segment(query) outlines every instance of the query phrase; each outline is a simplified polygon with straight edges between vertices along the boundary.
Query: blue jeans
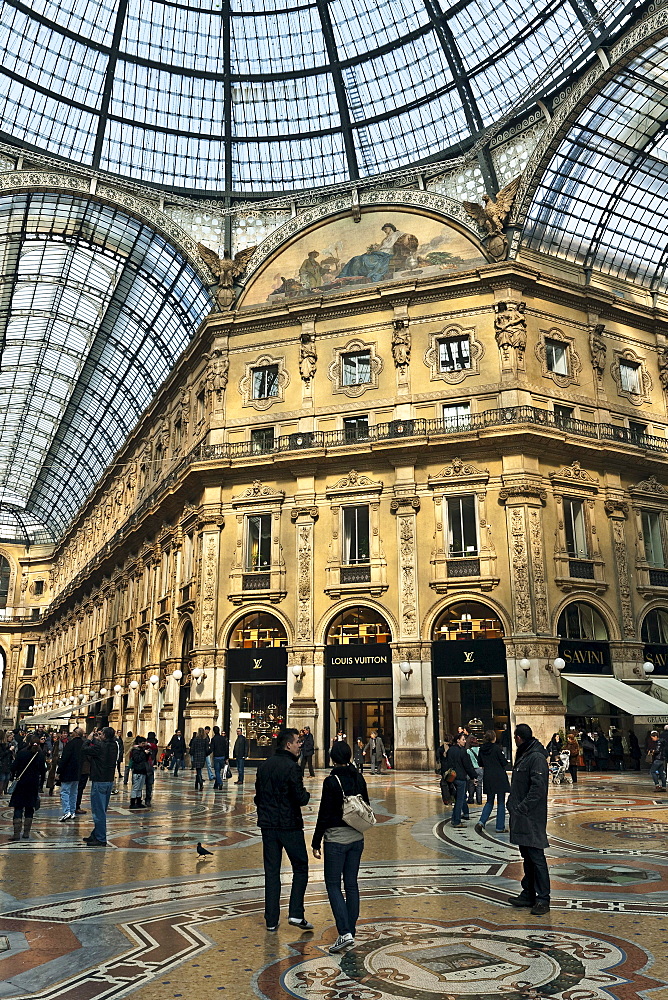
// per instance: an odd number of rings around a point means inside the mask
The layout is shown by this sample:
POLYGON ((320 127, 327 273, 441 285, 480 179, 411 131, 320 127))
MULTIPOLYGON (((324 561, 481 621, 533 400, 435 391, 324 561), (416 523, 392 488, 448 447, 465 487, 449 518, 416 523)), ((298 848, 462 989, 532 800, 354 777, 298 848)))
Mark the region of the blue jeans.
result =
POLYGON ((225 757, 213 757, 213 761, 215 773, 215 784, 220 787, 222 786, 222 778, 221 771, 226 759, 225 757))
POLYGON ((498 832, 504 831, 505 826, 505 792, 497 793, 492 792, 487 794, 487 798, 480 817, 480 823, 484 826, 492 813, 495 797, 497 801, 496 830, 498 832))
POLYGON ((105 842, 107 838, 106 827, 106 813, 110 798, 113 784, 111 781, 99 782, 93 781, 91 784, 91 808, 94 825, 93 835, 98 841, 105 842))
POLYGON ((177 776, 178 774, 179 766, 181 769, 185 769, 185 760, 183 755, 174 754, 174 775, 177 776))
POLYGON ((61 782, 60 793, 61 806, 63 815, 70 814, 75 815, 78 789, 78 779, 71 781, 61 782))
POLYGON ((460 824, 463 819, 469 820, 469 815, 468 804, 466 800, 467 782, 466 780, 455 779, 453 783, 456 795, 451 821, 451 825, 456 826, 460 824))
POLYGON ((666 787, 666 762, 661 760, 655 760, 650 767, 650 774, 656 786, 666 787))
POLYGON ((238 782, 244 782, 244 776, 245 758, 236 758, 237 767, 238 773, 238 782))
POLYGON ((205 759, 207 769, 208 779, 213 781, 214 777, 214 772, 211 766, 211 758, 210 756, 205 759))
POLYGON ((349 933, 354 936, 360 908, 360 898, 358 880, 360 861, 364 846, 364 839, 347 844, 324 841, 324 876, 327 893, 339 935, 349 933), (342 879, 345 892, 345 900, 341 887, 342 879))

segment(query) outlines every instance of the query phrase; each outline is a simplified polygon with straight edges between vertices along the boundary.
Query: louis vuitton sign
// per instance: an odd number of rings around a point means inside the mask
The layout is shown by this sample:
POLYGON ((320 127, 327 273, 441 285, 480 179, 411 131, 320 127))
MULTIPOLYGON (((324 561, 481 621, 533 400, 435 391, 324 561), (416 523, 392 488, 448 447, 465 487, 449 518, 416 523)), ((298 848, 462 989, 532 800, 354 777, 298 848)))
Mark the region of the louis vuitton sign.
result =
POLYGON ((261 682, 285 682, 287 678, 287 650, 281 647, 277 648, 267 648, 237 649, 228 649, 227 662, 227 677, 230 682, 256 683, 261 682))
POLYGON ((349 678, 378 677, 390 677, 392 668, 392 650, 388 644, 376 643, 377 644, 341 645, 326 646, 325 651, 325 669, 328 677, 349 678))
POLYGON ((434 676, 447 676, 456 677, 502 675, 506 674, 506 654, 504 641, 500 639, 468 640, 437 641, 432 644, 432 667, 434 676))

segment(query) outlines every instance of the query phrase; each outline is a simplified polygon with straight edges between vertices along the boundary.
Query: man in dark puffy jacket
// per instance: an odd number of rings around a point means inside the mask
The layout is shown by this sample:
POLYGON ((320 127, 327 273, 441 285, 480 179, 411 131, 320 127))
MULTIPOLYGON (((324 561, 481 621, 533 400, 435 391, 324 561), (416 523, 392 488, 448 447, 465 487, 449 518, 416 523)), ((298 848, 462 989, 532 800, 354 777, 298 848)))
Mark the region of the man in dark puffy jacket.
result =
POLYGON ((64 747, 57 766, 57 774, 60 780, 60 794, 62 810, 61 822, 75 818, 78 787, 82 763, 83 741, 84 731, 79 727, 75 727, 64 747))
POLYGON ((508 808, 510 816, 510 842, 518 846, 523 859, 524 877, 521 882, 522 890, 519 896, 509 899, 510 904, 517 907, 530 907, 533 915, 542 915, 548 913, 550 908, 550 880, 544 849, 549 846, 546 833, 549 768, 544 747, 533 735, 531 728, 525 724, 519 724, 514 732, 517 751, 512 776, 508 808))
POLYGON ((82 754, 90 760, 91 790, 91 808, 94 824, 94 830, 88 838, 83 838, 88 847, 106 846, 106 814, 115 775, 118 752, 114 728, 106 727, 100 732, 95 730, 91 740, 85 743, 82 754))
POLYGON ((292 867, 293 875, 289 906, 288 922, 304 930, 312 930, 313 926, 304 918, 304 897, 308 879, 308 859, 303 830, 301 807, 309 803, 310 793, 304 788, 302 771, 298 763, 300 747, 298 730, 289 728, 279 731, 276 753, 261 763, 257 770, 255 799, 258 815, 258 823, 262 832, 265 881, 265 919, 268 931, 277 931, 280 913, 280 872, 283 848, 285 849, 292 867))

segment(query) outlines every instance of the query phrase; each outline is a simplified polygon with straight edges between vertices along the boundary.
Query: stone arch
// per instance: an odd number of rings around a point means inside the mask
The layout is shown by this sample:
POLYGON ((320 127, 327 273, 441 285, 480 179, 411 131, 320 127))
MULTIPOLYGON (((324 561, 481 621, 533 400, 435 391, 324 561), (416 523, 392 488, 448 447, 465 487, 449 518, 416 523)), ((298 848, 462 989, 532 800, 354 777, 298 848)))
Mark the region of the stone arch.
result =
POLYGON ((398 642, 399 626, 396 617, 392 615, 386 607, 380 603, 367 598, 355 598, 349 597, 344 600, 339 601, 334 607, 330 608, 320 619, 315 630, 316 644, 325 645, 328 630, 335 618, 347 610, 354 607, 366 607, 382 616, 389 626, 391 635, 391 642, 398 642))
POLYGON ((553 609, 552 618, 552 635, 557 636, 557 624, 562 613, 568 605, 576 603, 589 604, 601 615, 608 631, 608 639, 602 641, 618 640, 622 639, 621 631, 618 622, 608 605, 595 595, 587 593, 582 594, 570 593, 553 609))
POLYGON ((436 602, 423 617, 422 626, 423 641, 431 642, 433 630, 436 622, 446 609, 453 605, 469 601, 488 606, 496 615, 502 623, 505 639, 512 634, 512 616, 504 606, 494 599, 490 598, 488 594, 481 596, 480 592, 464 592, 451 595, 436 602))

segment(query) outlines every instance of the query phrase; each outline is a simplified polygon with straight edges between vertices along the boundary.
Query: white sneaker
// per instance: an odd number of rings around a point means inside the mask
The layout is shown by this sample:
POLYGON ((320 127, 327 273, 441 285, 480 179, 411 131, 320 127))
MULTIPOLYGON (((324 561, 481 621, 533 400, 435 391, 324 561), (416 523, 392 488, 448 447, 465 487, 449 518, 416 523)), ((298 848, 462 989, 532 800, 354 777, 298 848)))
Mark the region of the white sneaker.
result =
POLYGON ((349 947, 354 945, 355 940, 352 934, 346 933, 347 934, 339 935, 334 944, 328 949, 330 954, 335 954, 340 952, 349 947))
POLYGON ((305 918, 289 917, 288 919, 288 923, 295 926, 299 927, 302 931, 309 931, 314 929, 314 925, 309 922, 305 918))
POLYGON ((61 823, 67 821, 70 817, 71 814, 67 813, 65 813, 59 820, 61 823))

